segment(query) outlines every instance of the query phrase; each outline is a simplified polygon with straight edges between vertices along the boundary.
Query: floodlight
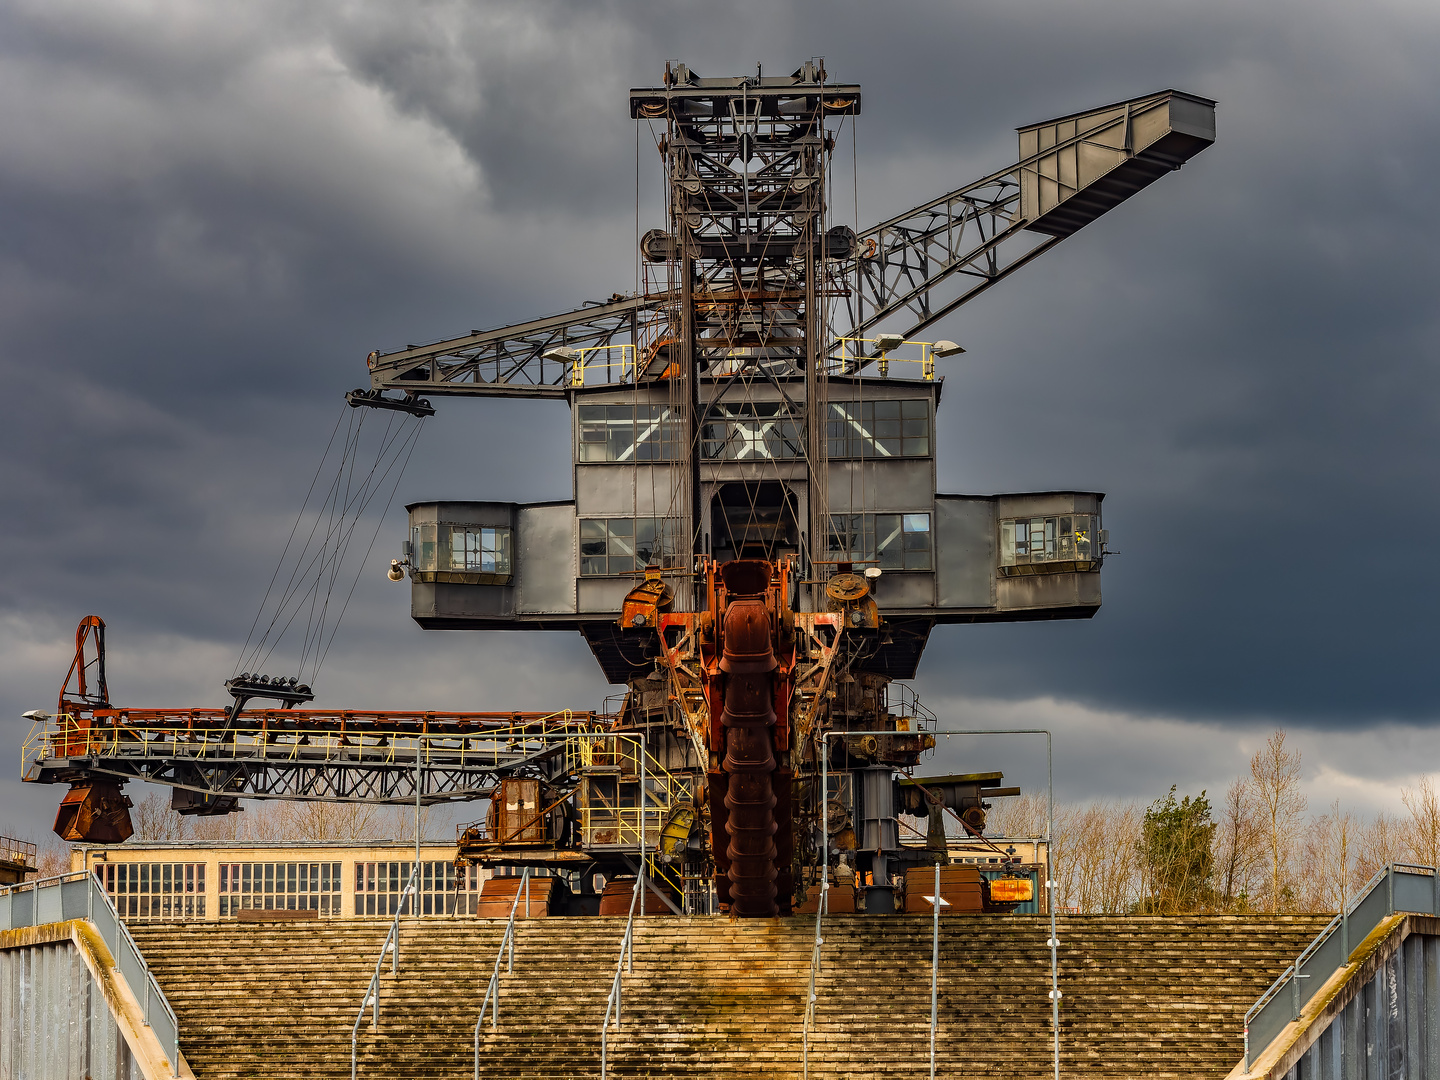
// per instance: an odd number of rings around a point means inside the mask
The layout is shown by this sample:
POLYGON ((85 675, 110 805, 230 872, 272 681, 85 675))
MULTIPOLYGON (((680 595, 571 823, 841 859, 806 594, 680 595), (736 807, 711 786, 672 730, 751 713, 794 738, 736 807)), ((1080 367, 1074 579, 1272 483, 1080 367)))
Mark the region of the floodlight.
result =
POLYGON ((934 343, 931 348, 932 354, 937 357, 946 357, 957 354, 964 353, 966 350, 953 341, 947 340, 941 340, 934 343))

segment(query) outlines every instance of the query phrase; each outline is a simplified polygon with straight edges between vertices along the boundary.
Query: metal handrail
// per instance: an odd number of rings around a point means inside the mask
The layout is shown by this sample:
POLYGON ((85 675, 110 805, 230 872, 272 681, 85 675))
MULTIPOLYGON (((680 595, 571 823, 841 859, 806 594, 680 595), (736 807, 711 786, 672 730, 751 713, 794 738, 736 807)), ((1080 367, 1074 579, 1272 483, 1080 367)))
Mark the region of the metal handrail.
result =
POLYGON ((474 1078, 479 1080, 480 1033, 488 1006, 493 998, 492 1030, 498 1030, 500 963, 508 955, 507 973, 513 973, 515 919, 523 892, 526 903, 526 916, 529 917, 529 891, 528 882, 532 868, 524 867, 516 892, 499 951, 474 1030, 474 1078))
MULTIPOLYGON (((1056 888, 1051 857, 1054 816, 1053 779, 1053 735, 1048 729, 948 729, 932 728, 926 733, 933 735, 1044 735, 1046 740, 1047 774, 1047 823, 1045 841, 1045 868, 1050 935, 1045 944, 1050 954, 1050 989, 1047 996, 1051 1006, 1052 1036, 1052 1068, 1054 1080, 1060 1080, 1060 1027, 1059 1004, 1063 994, 1059 988, 1058 937, 1056 918, 1056 888)), ((857 735, 893 735, 894 731, 878 730, 830 730, 816 732, 821 762, 820 778, 822 855, 821 878, 822 895, 816 911, 816 928, 802 1049, 802 1078, 808 1080, 808 1035, 816 1002, 815 975, 821 970, 822 920, 828 909, 829 874, 828 783, 828 739, 857 735)), ((933 951, 935 971, 932 981, 932 1071, 934 1035, 938 1014, 938 906, 933 951)))
POLYGON ((351 1080, 357 1080, 358 1030, 367 1007, 372 1008, 372 1027, 379 1027, 379 981, 385 956, 390 953, 392 960, 392 976, 398 969, 400 948, 398 929, 407 898, 412 902, 412 917, 418 909, 418 877, 420 873, 420 861, 416 860, 410 879, 401 895, 396 914, 376 963, 374 972, 352 1029, 352 1061, 351 1080))
POLYGON ((178 1018, 155 978, 138 946, 111 899, 91 872, 75 871, 8 886, 0 886, 0 931, 40 924, 42 895, 53 891, 57 901, 55 913, 60 918, 46 921, 63 921, 65 912, 65 886, 83 881, 88 884, 84 904, 84 917, 96 930, 98 935, 110 950, 117 970, 124 976, 127 961, 139 970, 139 985, 131 987, 140 1005, 144 1024, 152 1029, 163 1047, 168 1040, 173 1077, 180 1076, 178 1018), (15 896, 31 892, 35 894, 29 921, 17 924, 15 916, 15 896), (106 941, 105 929, 96 917, 97 897, 114 928, 111 941, 106 941))
POLYGON ((643 888, 643 871, 644 865, 642 856, 642 873, 637 875, 633 889, 628 918, 615 973, 608 998, 601 1034, 601 1080, 606 1080, 608 1063, 608 1033, 612 1008, 617 1032, 621 1025, 621 1010, 622 976, 625 972, 633 973, 633 935, 636 904, 643 888))
POLYGON ((808 1037, 813 1020, 814 1008, 817 1001, 816 978, 821 969, 823 940, 822 933, 822 925, 823 915, 828 911, 828 899, 829 887, 828 868, 821 882, 821 894, 817 904, 815 930, 805 1016, 802 1031, 802 1051, 803 1077, 808 1080, 808 1037))
POLYGON ((1362 941, 1384 919, 1395 913, 1394 889, 1396 871, 1421 872, 1416 876, 1430 876, 1432 880, 1431 911, 1420 913, 1440 915, 1440 873, 1434 867, 1407 863, 1389 863, 1377 870, 1352 902, 1335 915, 1300 954, 1264 991, 1244 1016, 1244 1066, 1247 1071, 1254 1062, 1250 1037, 1252 1024, 1288 985, 1293 995, 1291 1020, 1299 1018, 1302 1008, 1300 979, 1318 978, 1322 984, 1337 971, 1349 965, 1351 952, 1351 918, 1383 883, 1387 891, 1385 909, 1381 916, 1361 923, 1357 930, 1362 941), (1305 975, 1303 968, 1339 929, 1341 936, 1340 961, 1333 969, 1305 975))

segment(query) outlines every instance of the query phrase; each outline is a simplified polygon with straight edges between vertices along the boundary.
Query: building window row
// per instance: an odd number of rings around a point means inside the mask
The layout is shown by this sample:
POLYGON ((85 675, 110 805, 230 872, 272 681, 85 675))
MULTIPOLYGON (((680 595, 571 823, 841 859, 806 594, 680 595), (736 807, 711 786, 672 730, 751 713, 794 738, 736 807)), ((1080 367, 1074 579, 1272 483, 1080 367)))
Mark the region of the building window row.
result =
POLYGON ((681 460, 684 435, 683 426, 677 418, 673 418, 668 406, 638 403, 619 405, 578 405, 577 412, 579 445, 578 460, 584 463, 670 461, 681 460))
POLYGON ((906 457, 925 457, 931 454, 930 402, 924 399, 908 399, 830 403, 827 424, 828 456, 832 459, 906 457))
MULTIPOLYGON (((833 459, 927 457, 932 453, 931 402, 925 398, 831 403, 826 414, 827 455, 833 459)), ((683 457, 684 425, 667 405, 638 404, 577 406, 578 462, 586 463, 677 461, 683 457)), ((721 402, 706 407, 701 434, 701 455, 706 460, 802 460, 806 454, 805 425, 786 402, 721 402)))
POLYGON ((579 523, 580 555, 580 572, 582 576, 600 576, 633 573, 653 563, 663 563, 667 555, 672 558, 680 554, 682 529, 680 518, 648 518, 633 518, 581 519, 579 523))
POLYGON ((1000 521, 1000 564, 1002 568, 1051 563, 1086 562, 1098 557, 1099 547, 1097 540, 1095 515, 1079 514, 1000 521))
POLYGON ((323 916, 341 916, 341 864, 337 862, 309 863, 266 863, 223 863, 219 868, 220 917, 236 916, 241 909, 314 911, 323 916))
POLYGON ((827 548, 831 561, 848 561, 878 566, 883 570, 933 570, 933 550, 930 513, 862 513, 831 516, 827 548))
POLYGON ((708 460, 799 460, 805 457, 805 434, 802 420, 792 415, 788 404, 783 402, 718 402, 708 408, 702 434, 702 456, 708 460))
POLYGON ((189 863, 115 863, 96 866, 95 873, 99 882, 112 899, 121 917, 128 920, 175 920, 202 919, 206 918, 205 865, 189 863))
MULTIPOLYGON (((472 865, 457 869, 452 861, 427 861, 421 863, 418 905, 420 915, 476 914, 482 878, 481 868, 472 865)), ((412 872, 413 862, 389 861, 356 863, 355 912, 357 916, 392 916, 400 911, 406 885, 412 872)), ((405 913, 409 915, 417 913, 412 905, 405 904, 405 913)))
POLYGON ((447 572, 510 575, 512 562, 512 530, 507 527, 468 525, 423 524, 412 527, 410 556, 413 569, 422 573, 447 572))

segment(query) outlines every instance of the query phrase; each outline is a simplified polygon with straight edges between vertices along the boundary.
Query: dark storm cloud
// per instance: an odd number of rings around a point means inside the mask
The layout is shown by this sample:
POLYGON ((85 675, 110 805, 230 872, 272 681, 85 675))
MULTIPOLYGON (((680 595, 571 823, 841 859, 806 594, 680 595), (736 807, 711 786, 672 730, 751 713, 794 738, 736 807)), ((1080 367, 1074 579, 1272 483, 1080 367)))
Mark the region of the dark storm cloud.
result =
MULTIPOLYGON (((1105 490, 1113 544, 1104 609, 1092 623, 938 629, 920 686, 955 716, 1043 716, 1072 731, 1073 792, 1149 791, 1171 744, 1198 785, 1231 775, 1256 724, 1393 732, 1407 771, 1425 767, 1435 590, 1436 317, 1437 15, 1426 5, 1254 4, 375 4, 7 3, 0 9, 0 371, 4 378, 0 708, 7 716, 52 701, 75 618, 93 609, 111 621, 116 694, 133 703, 215 703, 339 409, 339 393, 362 382, 364 353, 560 309, 634 285, 636 141, 623 96, 679 58, 704 74, 787 71, 812 54, 866 89, 856 164, 862 225, 1009 163, 1016 125, 1173 85, 1220 100, 1218 144, 934 330, 971 350, 949 366, 940 435, 942 489, 979 492, 1072 486, 1105 490)), ((405 592, 382 578, 404 526, 392 510, 352 603, 321 693, 330 703, 588 707, 605 692, 580 642, 549 635, 424 634, 407 621, 405 592)), ((562 405, 452 401, 429 425, 399 497, 568 498, 562 405)), ((640 145, 640 230, 661 222, 657 161, 646 131, 640 145)), ((1341 772, 1356 747, 1339 734, 1314 754, 1341 772)), ((54 792, 24 792, 25 815, 49 814, 54 792)), ((845 160, 836 189, 837 212, 854 212, 845 160)))

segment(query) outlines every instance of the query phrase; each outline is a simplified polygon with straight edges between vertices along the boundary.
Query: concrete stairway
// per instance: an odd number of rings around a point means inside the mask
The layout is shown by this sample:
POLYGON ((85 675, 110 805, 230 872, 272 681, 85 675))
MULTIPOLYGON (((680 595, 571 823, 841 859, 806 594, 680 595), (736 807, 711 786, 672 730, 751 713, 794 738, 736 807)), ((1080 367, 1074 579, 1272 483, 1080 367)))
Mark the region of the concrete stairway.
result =
MULTIPOLYGON (((1062 1071, 1065 1076, 1223 1077, 1240 1057, 1242 1013, 1326 922, 1324 916, 1150 918, 1075 916, 1060 920, 1062 1071)), ((368 920, 301 924, 183 924, 133 927, 138 942, 179 1015, 184 1053, 200 1079, 348 1076, 350 1031, 387 927, 368 920)), ((610 1037, 610 1073, 616 1076, 799 1077, 802 1024, 814 920, 805 918, 761 921, 649 918, 637 923, 634 974, 625 980, 624 1026, 610 1037)), ((928 1069, 930 922, 925 916, 833 916, 826 921, 825 962, 810 1055, 812 1077, 925 1076, 928 1069)), ((973 916, 942 919, 938 1075, 1013 1079, 1050 1074, 1049 925, 1034 916, 973 916)), ((538 920, 518 923, 514 974, 503 976, 500 1031, 485 1028, 480 1072, 487 1077, 589 1077, 599 1075, 599 1028, 624 926, 621 918, 538 920)), ((361 1078, 469 1077, 473 1026, 503 930, 503 921, 469 918, 402 923, 402 971, 383 976, 380 1030, 360 1027, 361 1078)))

